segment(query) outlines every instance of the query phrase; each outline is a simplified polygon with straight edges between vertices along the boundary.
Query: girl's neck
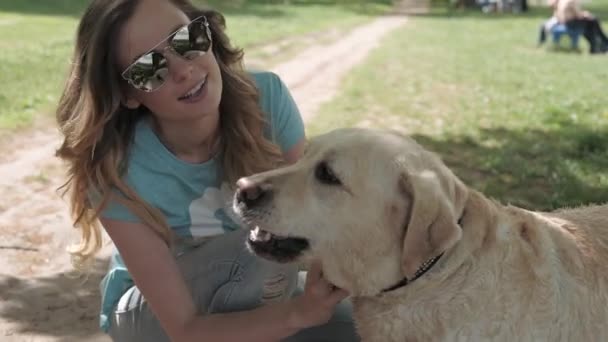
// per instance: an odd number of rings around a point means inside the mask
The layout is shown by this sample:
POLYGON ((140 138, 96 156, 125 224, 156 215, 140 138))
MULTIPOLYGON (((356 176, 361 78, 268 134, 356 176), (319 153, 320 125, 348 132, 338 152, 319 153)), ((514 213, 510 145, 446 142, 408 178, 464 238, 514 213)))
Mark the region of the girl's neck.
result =
POLYGON ((167 149, 173 153, 179 159, 191 163, 203 163, 213 158, 217 152, 220 144, 219 121, 219 116, 206 116, 196 121, 172 122, 152 120, 152 126, 159 139, 167 149))

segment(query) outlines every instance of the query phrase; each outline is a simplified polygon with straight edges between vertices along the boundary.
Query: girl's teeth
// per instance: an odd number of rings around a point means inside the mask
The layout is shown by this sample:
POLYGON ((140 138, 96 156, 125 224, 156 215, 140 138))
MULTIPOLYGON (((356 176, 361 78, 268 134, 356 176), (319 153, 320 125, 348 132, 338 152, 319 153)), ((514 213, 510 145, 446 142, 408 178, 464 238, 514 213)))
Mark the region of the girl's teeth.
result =
POLYGON ((201 84, 192 90, 187 94, 186 94, 185 98, 186 98, 190 97, 200 89, 202 85, 202 82, 201 84))
POLYGON ((191 97, 203 87, 206 82, 206 77, 198 86, 193 89, 188 93, 181 98, 183 99, 187 99, 191 97))

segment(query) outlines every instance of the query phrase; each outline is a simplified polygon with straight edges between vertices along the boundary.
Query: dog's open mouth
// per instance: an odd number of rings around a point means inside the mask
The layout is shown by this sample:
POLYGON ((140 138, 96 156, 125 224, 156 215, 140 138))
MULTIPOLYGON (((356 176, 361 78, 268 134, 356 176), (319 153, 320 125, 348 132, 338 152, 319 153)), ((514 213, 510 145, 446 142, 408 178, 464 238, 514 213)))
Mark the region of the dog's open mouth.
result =
POLYGON ((296 237, 288 237, 278 236, 257 227, 251 231, 247 242, 250 248, 258 255, 267 259, 283 263, 285 263, 293 261, 300 256, 303 252, 309 248, 309 243, 307 239, 296 237))

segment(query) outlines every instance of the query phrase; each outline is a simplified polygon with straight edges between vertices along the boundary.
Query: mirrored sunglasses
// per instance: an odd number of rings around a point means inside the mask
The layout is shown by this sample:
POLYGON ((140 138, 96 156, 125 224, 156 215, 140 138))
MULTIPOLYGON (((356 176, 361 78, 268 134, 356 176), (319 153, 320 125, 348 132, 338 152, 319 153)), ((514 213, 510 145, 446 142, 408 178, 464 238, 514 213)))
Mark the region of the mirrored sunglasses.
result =
POLYGON ((135 88, 143 91, 150 92, 156 90, 163 85, 169 73, 167 59, 165 56, 168 50, 188 60, 191 60, 208 52, 211 46, 211 33, 207 19, 203 15, 193 20, 188 24, 180 28, 164 39, 148 52, 137 58, 137 60, 125 69, 121 75, 126 80, 135 88), (168 40, 168 45, 160 51, 153 50, 164 42, 168 40))

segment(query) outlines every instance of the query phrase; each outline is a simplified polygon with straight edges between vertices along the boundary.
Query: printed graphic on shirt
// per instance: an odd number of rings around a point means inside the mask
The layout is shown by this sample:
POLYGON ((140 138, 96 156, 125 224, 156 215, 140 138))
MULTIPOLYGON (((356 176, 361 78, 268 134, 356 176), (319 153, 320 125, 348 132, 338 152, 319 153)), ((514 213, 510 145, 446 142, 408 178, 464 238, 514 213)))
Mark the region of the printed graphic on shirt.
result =
POLYGON ((193 200, 189 208, 191 223, 190 233, 194 237, 212 236, 222 234, 226 231, 231 231, 239 228, 239 225, 233 221, 231 213, 231 191, 227 184, 223 183, 220 188, 214 187, 207 187, 200 198, 193 200))

